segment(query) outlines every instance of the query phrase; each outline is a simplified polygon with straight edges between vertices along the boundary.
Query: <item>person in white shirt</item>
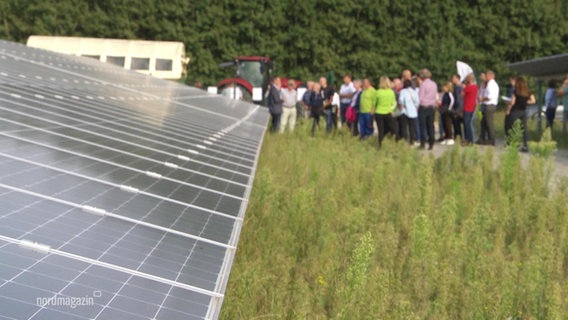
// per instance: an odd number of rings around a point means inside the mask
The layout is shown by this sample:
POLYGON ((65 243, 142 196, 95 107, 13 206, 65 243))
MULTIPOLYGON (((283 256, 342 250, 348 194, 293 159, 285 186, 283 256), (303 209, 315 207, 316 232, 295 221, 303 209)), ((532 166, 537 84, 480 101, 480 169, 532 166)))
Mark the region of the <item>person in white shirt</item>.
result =
POLYGON ((482 144, 491 145, 495 145, 495 133, 494 116, 498 102, 500 89, 495 79, 495 73, 490 70, 486 72, 486 77, 487 83, 482 95, 481 102, 486 107, 482 113, 481 128, 481 137, 487 137, 487 139, 479 141, 482 144))
POLYGON ((340 112, 340 95, 336 92, 334 92, 334 93, 331 104, 332 104, 333 120, 333 126, 336 128, 341 129, 341 127, 343 123, 338 123, 338 115, 340 112))
POLYGON ((282 89, 281 94, 283 101, 282 107, 282 111, 281 124, 279 129, 281 134, 285 131, 288 124, 290 132, 294 130, 297 117, 296 103, 297 101, 297 93, 295 89, 295 83, 293 80, 289 80, 287 89, 282 89))
MULTIPOLYGON (((341 123, 343 126, 346 122, 346 117, 345 117, 347 109, 351 103, 351 99, 356 91, 354 85, 352 81, 352 77, 349 73, 343 76, 343 83, 340 88, 339 94, 340 102, 340 113, 341 123)), ((348 123, 347 125, 350 129, 350 124, 348 123)))

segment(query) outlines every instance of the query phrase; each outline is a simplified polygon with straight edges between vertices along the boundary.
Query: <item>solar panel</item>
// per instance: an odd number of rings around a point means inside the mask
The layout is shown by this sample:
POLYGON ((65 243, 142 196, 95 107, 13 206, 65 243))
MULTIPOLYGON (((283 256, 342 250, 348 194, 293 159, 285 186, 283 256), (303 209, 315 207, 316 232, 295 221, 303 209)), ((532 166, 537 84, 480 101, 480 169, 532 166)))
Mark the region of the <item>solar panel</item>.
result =
POLYGON ((218 317, 241 228, 268 116, 265 109, 243 102, 230 100, 179 84, 149 77, 86 58, 61 55, 0 40, 0 318, 15 319, 214 319, 218 317))

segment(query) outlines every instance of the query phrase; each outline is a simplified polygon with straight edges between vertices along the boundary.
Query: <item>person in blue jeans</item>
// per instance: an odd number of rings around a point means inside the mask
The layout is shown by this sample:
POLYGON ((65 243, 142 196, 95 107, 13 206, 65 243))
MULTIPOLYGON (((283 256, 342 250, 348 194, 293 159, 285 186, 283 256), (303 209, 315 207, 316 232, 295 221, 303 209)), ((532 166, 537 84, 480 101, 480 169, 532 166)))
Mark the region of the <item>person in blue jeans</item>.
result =
POLYGON ((473 74, 469 74, 466 78, 464 82, 464 86, 462 92, 463 101, 464 121, 464 130, 465 140, 464 145, 469 145, 473 144, 475 135, 474 128, 474 120, 477 103, 478 91, 478 87, 475 82, 475 78, 473 74))
POLYGON ((373 134, 373 116, 370 111, 375 108, 376 104, 376 91, 367 77, 363 81, 363 90, 360 97, 359 106, 359 112, 360 138, 362 141, 373 134))
POLYGON ((548 88, 545 95, 545 100, 546 112, 545 110, 547 124, 546 125, 547 129, 549 127, 552 129, 554 121, 556 114, 557 104, 558 106, 557 99, 557 88, 556 90, 557 85, 555 80, 550 80, 548 84, 548 88))
POLYGON ((312 81, 307 81, 307 89, 304 93, 301 100, 301 104, 304 112, 302 114, 304 118, 309 118, 310 116, 311 104, 311 100, 313 95, 314 89, 314 82, 312 81))
POLYGON ((359 116, 359 124, 360 140, 364 140, 370 136, 372 136, 374 131, 373 124, 373 115, 369 113, 360 113, 359 116))
POLYGON ((321 92, 320 92, 323 102, 323 111, 325 115, 326 119, 326 130, 329 134, 332 131, 333 125, 332 102, 334 91, 332 87, 328 85, 327 80, 324 76, 320 78, 321 92))

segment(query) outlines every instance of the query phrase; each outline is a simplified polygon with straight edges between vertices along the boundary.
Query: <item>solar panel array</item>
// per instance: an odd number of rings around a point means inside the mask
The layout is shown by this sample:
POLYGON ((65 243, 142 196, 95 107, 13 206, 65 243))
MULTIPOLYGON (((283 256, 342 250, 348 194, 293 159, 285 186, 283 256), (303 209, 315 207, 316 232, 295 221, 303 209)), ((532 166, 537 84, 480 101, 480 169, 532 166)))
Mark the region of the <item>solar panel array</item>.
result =
POLYGON ((258 156, 268 118, 265 108, 208 94, 198 89, 142 75, 86 58, 66 56, 0 40, 0 319, 214 319, 218 317, 253 181, 258 156))

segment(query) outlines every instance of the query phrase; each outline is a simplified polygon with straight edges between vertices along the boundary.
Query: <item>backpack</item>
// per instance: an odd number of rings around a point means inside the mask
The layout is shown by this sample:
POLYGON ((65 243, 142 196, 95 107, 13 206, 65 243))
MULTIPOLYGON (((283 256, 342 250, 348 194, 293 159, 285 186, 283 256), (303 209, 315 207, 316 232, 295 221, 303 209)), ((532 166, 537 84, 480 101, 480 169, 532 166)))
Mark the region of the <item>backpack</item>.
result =
POLYGON ((354 123, 356 120, 357 114, 355 109, 353 106, 349 106, 346 111, 345 117, 347 118, 345 119, 351 123, 354 123))

